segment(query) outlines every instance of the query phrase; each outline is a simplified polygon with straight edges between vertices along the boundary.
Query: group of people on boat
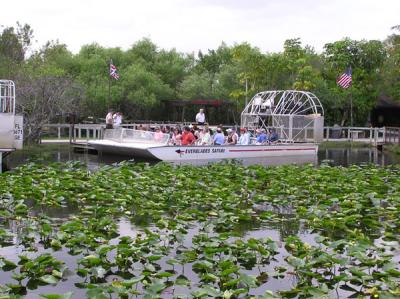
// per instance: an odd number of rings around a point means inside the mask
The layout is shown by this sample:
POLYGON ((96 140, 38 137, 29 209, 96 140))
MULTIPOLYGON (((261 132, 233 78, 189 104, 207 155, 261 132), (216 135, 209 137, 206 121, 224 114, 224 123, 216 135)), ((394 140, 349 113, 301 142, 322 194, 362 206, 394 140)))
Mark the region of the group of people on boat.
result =
POLYGON ((158 126, 153 129, 141 125, 136 129, 143 131, 155 131, 152 134, 154 141, 161 142, 166 134, 169 135, 169 145, 248 145, 252 144, 263 145, 270 144, 278 141, 278 134, 272 129, 267 130, 263 129, 256 129, 254 137, 247 128, 240 128, 240 132, 237 132, 235 127, 224 130, 222 126, 218 126, 212 130, 208 125, 200 126, 194 125, 186 126, 182 128, 178 126, 173 128, 166 126, 158 126))
POLYGON ((120 112, 116 112, 112 110, 110 110, 107 114, 105 119, 106 121, 106 129, 111 129, 120 127, 122 123, 122 113, 120 112))
MULTIPOLYGON (((152 139, 156 142, 164 142, 166 135, 169 135, 169 145, 251 145, 249 144, 264 145, 274 143, 278 141, 279 139, 277 132, 271 128, 267 130, 263 129, 258 129, 253 132, 253 134, 246 128, 241 128, 238 133, 235 127, 229 128, 225 130, 221 124, 212 130, 205 122, 205 117, 204 110, 200 109, 195 118, 196 124, 188 126, 182 128, 179 126, 172 128, 168 125, 164 126, 158 126, 152 129, 150 126, 140 125, 136 129, 144 132, 153 131, 151 134, 140 136, 143 138, 148 140, 152 139)), ((106 117, 106 128, 111 129, 120 127, 122 120, 122 113, 111 110, 106 117)))

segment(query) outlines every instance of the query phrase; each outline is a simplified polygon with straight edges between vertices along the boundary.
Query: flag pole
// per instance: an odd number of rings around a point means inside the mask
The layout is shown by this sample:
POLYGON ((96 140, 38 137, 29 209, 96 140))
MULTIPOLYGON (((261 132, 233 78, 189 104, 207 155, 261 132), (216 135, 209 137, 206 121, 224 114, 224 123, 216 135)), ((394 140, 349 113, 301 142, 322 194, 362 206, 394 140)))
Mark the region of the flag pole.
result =
POLYGON ((352 94, 350 91, 350 113, 351 123, 351 127, 353 127, 353 103, 352 98, 352 94))
POLYGON ((111 97, 111 82, 110 67, 112 63, 112 61, 110 57, 108 68, 109 66, 108 73, 109 84, 108 89, 108 109, 110 109, 111 97))

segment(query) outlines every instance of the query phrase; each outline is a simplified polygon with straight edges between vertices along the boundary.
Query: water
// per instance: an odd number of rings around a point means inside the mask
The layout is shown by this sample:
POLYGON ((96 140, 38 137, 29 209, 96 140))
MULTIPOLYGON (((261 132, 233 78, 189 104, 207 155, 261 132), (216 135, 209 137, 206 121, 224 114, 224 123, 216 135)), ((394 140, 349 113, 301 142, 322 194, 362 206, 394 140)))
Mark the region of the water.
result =
MULTIPOLYGON (((316 157, 307 158, 301 157, 290 157, 260 160, 256 159, 248 159, 242 162, 248 164, 261 163, 265 165, 272 165, 292 163, 313 163, 318 166, 323 160, 333 165, 347 166, 352 164, 373 163, 381 165, 400 163, 400 157, 382 152, 374 148, 358 148, 345 147, 341 148, 321 149, 316 157)), ((6 162, 9 168, 13 168, 21 164, 36 160, 40 160, 47 163, 53 162, 78 161, 85 163, 91 169, 95 170, 101 166, 120 162, 127 158, 116 156, 111 156, 76 153, 66 144, 55 144, 35 147, 14 153, 8 157, 6 162)), ((283 262, 288 254, 284 247, 283 239, 289 235, 297 235, 304 241, 313 245, 315 235, 303 226, 301 222, 292 221, 289 216, 288 221, 284 221, 277 225, 264 225, 260 227, 239 227, 240 238, 264 238, 269 237, 279 244, 279 253, 270 265, 246 272, 257 276, 260 272, 273 273, 273 268, 283 262)), ((73 298, 84 298, 87 290, 77 288, 75 284, 84 280, 76 274, 77 261, 81 256, 70 256, 65 248, 56 252, 49 249, 45 249, 42 244, 37 243, 38 252, 28 253, 30 257, 46 252, 50 253, 56 258, 64 261, 71 271, 70 276, 65 280, 58 283, 56 287, 50 285, 40 286, 34 290, 29 290, 27 298, 39 298, 39 294, 46 293, 62 293, 73 290, 74 294, 73 298)), ((268 281, 255 289, 253 295, 260 295, 267 289, 274 291, 279 290, 288 290, 295 284, 296 280, 290 281, 270 277, 268 281)), ((123 218, 118 221, 119 232, 120 236, 134 236, 143 228, 128 220, 123 218)), ((60 221, 66 220, 77 211, 73 206, 66 209, 55 209, 44 212, 51 218, 56 218, 60 221)), ((0 248, 0 255, 15 262, 19 261, 17 256, 22 253, 22 246, 9 246, 0 248)), ((184 269, 176 268, 178 274, 182 271, 194 284, 198 282, 198 276, 191 270, 190 265, 185 265, 184 269)), ((200 232, 198 226, 194 226, 189 230, 184 244, 190 248, 192 237, 200 232)), ((0 272, 0 282, 3 284, 12 282, 10 273, 0 272)), ((17 236, 20 230, 18 222, 13 222, 6 228, 17 236)), ((174 293, 163 292, 163 298, 172 298, 174 293)), ((189 291, 178 288, 174 291, 182 294, 189 291)), ((161 261, 161 266, 167 266, 161 261)))
MULTIPOLYGON (((292 157, 272 157, 265 159, 253 158, 249 158, 242 161, 243 165, 260 164, 268 166, 287 164, 301 164, 310 163, 318 165, 322 162, 327 162, 332 165, 341 166, 348 166, 352 164, 356 164, 371 163, 381 165, 400 164, 400 157, 392 154, 380 151, 373 147, 363 147, 363 148, 343 146, 336 148, 324 148, 319 150, 317 157, 312 156, 292 157)), ((13 153, 5 159, 5 165, 9 170, 21 164, 37 160, 47 163, 54 162, 79 161, 88 165, 89 169, 94 170, 98 168, 102 165, 108 165, 130 159, 122 156, 100 155, 74 152, 72 148, 67 144, 47 144, 33 147, 13 153)), ((209 163, 209 160, 200 160, 192 162, 184 162, 196 165, 203 165, 209 163)), ((148 163, 157 163, 157 161, 151 161, 148 163)), ((136 158, 135 161, 143 161, 136 158)))

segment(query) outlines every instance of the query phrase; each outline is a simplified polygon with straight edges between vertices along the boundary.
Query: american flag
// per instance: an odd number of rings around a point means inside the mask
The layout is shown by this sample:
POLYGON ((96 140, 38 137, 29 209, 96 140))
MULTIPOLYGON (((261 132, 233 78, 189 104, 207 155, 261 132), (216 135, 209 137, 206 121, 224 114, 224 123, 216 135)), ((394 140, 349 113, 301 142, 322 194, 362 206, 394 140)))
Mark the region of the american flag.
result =
POLYGON ((110 76, 117 80, 120 78, 119 74, 117 73, 117 69, 111 62, 110 64, 110 76))
POLYGON ((336 81, 338 85, 344 89, 346 89, 350 87, 352 82, 352 70, 349 68, 342 74, 338 77, 336 81))

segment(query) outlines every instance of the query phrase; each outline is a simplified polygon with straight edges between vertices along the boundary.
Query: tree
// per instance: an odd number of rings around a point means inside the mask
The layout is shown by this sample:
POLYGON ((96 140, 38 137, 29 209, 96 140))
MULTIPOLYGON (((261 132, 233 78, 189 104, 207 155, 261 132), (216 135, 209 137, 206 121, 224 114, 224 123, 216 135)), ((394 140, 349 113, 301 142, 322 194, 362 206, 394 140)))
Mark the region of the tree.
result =
POLYGON ((17 28, 11 27, 6 27, 0 34, 0 77, 11 79, 15 78, 17 72, 19 67, 23 64, 26 53, 31 45, 31 41, 33 37, 33 31, 30 26, 26 24, 24 26, 17 22, 17 28))
POLYGON ((208 99, 212 98, 212 76, 207 72, 199 74, 193 73, 187 76, 181 84, 179 90, 179 97, 182 99, 189 99, 187 100, 196 99, 208 99))
POLYGON ((18 84, 17 93, 18 100, 17 103, 17 110, 24 115, 24 138, 29 142, 39 142, 41 129, 46 124, 52 119, 61 114, 73 112, 82 95, 82 89, 78 86, 74 85, 72 81, 64 78, 53 76, 44 76, 38 77, 27 75, 20 75, 17 79, 18 84))
POLYGON ((388 55, 384 62, 381 73, 381 78, 380 82, 382 82, 380 88, 381 92, 389 96, 394 100, 400 102, 400 25, 391 28, 396 32, 389 36, 385 41, 385 47, 388 55))

